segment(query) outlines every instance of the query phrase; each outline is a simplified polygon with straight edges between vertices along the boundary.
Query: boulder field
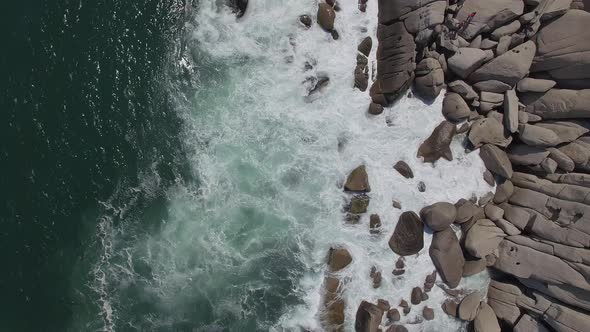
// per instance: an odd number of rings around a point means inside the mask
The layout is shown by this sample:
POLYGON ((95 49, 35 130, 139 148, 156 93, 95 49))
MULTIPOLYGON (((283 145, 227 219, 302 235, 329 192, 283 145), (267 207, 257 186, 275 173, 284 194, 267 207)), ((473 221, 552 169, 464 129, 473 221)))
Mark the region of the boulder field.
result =
MULTIPOLYGON (((421 321, 435 319, 432 307, 437 304, 448 315, 467 322, 471 330, 480 332, 519 331, 590 331, 590 134, 590 39, 586 30, 590 23, 590 14, 584 8, 588 1, 552 0, 437 1, 433 0, 372 0, 378 7, 378 24, 376 35, 359 40, 353 87, 367 93, 368 117, 377 117, 400 96, 412 89, 413 95, 427 101, 433 100, 446 88, 441 112, 446 118, 419 147, 408 147, 416 150, 416 157, 429 164, 453 159, 449 145, 456 135, 462 135, 467 150, 479 154, 487 170, 482 176, 496 190, 484 196, 450 202, 438 202, 424 207, 417 213, 409 210, 402 213, 389 242, 394 266, 392 278, 403 278, 404 272, 412 267, 404 264, 403 257, 419 253, 424 247, 424 232, 432 232, 432 242, 428 251, 436 271, 408 295, 413 306, 428 300, 428 292, 435 286, 443 288, 449 296, 445 303, 430 303, 422 309, 421 321), (487 270, 493 271, 487 295, 460 287, 462 279, 487 270), (375 63, 376 75, 369 76, 369 60, 376 43, 375 63)), ((344 245, 329 250, 323 289, 321 316, 325 330, 344 330, 345 319, 355 320, 355 331, 407 331, 400 321, 400 311, 405 315, 412 309, 405 299, 395 308, 385 301, 354 303, 344 303, 341 296, 347 289, 339 274, 355 261, 344 245), (357 308, 356 317, 344 317, 347 305, 357 308)), ((355 223, 367 210, 371 197, 370 177, 364 164, 351 171, 342 187, 349 201, 344 209, 346 223, 355 223)), ((334 21, 337 17, 337 1, 319 1, 317 23, 334 37, 334 21)), ((391 167, 405 178, 420 177, 403 160, 391 167)), ((391 280, 375 268, 369 273, 375 288, 391 280)), ((372 214, 369 232, 376 236, 380 233, 381 217, 372 214)), ((360 0, 358 13, 364 16, 370 1, 360 0)), ((400 209, 404 202, 393 202, 400 209)))

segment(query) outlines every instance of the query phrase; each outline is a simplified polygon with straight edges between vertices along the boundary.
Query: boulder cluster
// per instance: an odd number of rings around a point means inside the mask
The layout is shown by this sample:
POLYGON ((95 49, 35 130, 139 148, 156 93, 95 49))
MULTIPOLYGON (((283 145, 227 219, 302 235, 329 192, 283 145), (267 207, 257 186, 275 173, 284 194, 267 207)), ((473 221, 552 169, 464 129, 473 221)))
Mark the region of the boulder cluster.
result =
MULTIPOLYGON (((412 86, 415 96, 432 101, 446 87, 442 110, 445 119, 418 148, 417 157, 426 162, 454 159, 449 146, 455 135, 464 135, 467 153, 478 150, 486 169, 483 179, 496 190, 483 196, 451 202, 440 202, 424 207, 419 212, 403 211, 389 241, 389 247, 399 257, 392 272, 394 278, 401 278, 407 268, 402 257, 416 254, 424 249, 424 230, 434 235, 428 252, 437 271, 427 277, 423 286, 414 288, 409 296, 411 305, 428 300, 427 293, 436 285, 444 289, 450 298, 440 305, 445 313, 469 323, 471 329, 478 332, 521 331, 588 331, 590 327, 590 143, 590 41, 584 28, 590 25, 590 13, 584 10, 584 1, 560 0, 448 0, 377 0, 379 6, 376 55, 377 75, 369 78, 368 59, 374 41, 369 35, 359 43, 353 86, 362 91, 369 89, 371 100, 368 113, 378 115, 412 86), (487 295, 458 288, 462 279, 482 272, 488 268, 493 272, 487 295)), ((343 330, 345 304, 342 300, 343 282, 337 274, 354 260, 345 247, 330 249, 324 288, 322 318, 327 330, 343 330)), ((364 301, 359 305, 355 319, 355 331, 407 331, 400 323, 400 312, 408 315, 412 306, 403 299, 396 309, 383 299, 375 303, 364 301)), ((365 165, 360 165, 349 174, 343 189, 350 199, 346 207, 346 223, 357 223, 368 208, 371 190, 365 165)), ((319 3, 317 20, 321 27, 335 36, 334 21, 337 4, 332 1, 319 3)), ((404 161, 393 166, 404 177, 413 179, 414 173, 404 161)), ((370 215, 369 233, 380 233, 381 221, 379 215, 370 215)), ((379 288, 384 278, 375 266, 369 273, 374 287, 379 288)), ((423 308, 422 320, 434 319, 434 311, 428 306, 423 308)), ((359 9, 364 12, 368 1, 359 1, 359 9)))

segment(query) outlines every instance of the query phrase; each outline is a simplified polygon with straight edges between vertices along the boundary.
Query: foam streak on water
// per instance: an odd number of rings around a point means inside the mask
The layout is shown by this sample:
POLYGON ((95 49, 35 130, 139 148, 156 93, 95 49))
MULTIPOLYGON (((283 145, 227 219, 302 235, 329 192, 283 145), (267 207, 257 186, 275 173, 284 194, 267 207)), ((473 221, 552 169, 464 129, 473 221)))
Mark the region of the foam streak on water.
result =
MULTIPOLYGON (((395 305, 402 297, 408 299, 412 287, 421 286, 426 275, 434 269, 428 254, 429 234, 424 249, 419 255, 406 259, 407 273, 398 281, 390 274, 397 258, 386 243, 401 212, 392 207, 392 199, 398 200, 405 210, 419 211, 426 204, 480 195, 491 189, 482 179, 483 165, 476 153, 465 155, 461 143, 463 136, 457 136, 452 145, 454 160, 425 165, 415 157, 419 145, 442 119, 440 97, 429 106, 413 98, 405 98, 379 116, 367 116, 368 93, 352 89, 357 44, 367 35, 375 36, 377 11, 376 1, 369 2, 367 13, 359 13, 356 0, 340 0, 342 11, 337 13, 336 27, 341 37, 336 42, 316 25, 307 31, 298 22, 299 14, 308 14, 314 18, 318 2, 311 0, 286 1, 272 0, 251 1, 247 14, 238 21, 228 12, 218 12, 214 0, 201 1, 196 17, 195 41, 201 85, 194 99, 194 109, 184 115, 186 130, 182 133, 198 185, 177 187, 170 194, 169 218, 158 234, 137 241, 127 251, 149 267, 149 277, 141 276, 142 290, 158 312, 142 320, 152 328, 174 326, 180 321, 203 330, 226 329, 236 331, 307 328, 320 329, 317 317, 327 249, 333 245, 345 245, 352 254, 354 261, 341 275, 349 280, 345 290, 347 330, 352 328, 354 314, 360 301, 384 298, 395 305), (344 225, 341 209, 346 196, 340 187, 347 174, 359 164, 366 164, 372 189, 369 210, 358 225, 344 225), (306 98, 303 80, 314 75, 330 76, 330 84, 313 98, 306 98), (370 236, 368 229, 368 215, 378 212, 383 224, 383 236, 370 236), (398 160, 404 160, 413 168, 415 179, 404 179, 391 166, 398 160), (374 264, 382 271, 384 279, 380 290, 372 289, 369 271, 374 264), (416 188, 419 181, 426 182, 427 191, 421 194, 416 188), (304 71, 305 61, 316 64, 312 70, 304 71)), ((407 328, 418 331, 456 331, 460 325, 442 313, 440 306, 444 292, 435 287, 425 305, 435 308, 436 320, 407 328)), ((123 308, 114 304, 119 325, 139 326, 138 318, 121 317, 123 308)), ((485 276, 463 281, 474 288, 484 284, 485 276)), ((412 321, 422 310, 423 303, 401 322, 412 321)), ((126 287, 126 278, 113 274, 120 289, 126 287)), ((374 62, 375 44, 369 63, 374 62)))

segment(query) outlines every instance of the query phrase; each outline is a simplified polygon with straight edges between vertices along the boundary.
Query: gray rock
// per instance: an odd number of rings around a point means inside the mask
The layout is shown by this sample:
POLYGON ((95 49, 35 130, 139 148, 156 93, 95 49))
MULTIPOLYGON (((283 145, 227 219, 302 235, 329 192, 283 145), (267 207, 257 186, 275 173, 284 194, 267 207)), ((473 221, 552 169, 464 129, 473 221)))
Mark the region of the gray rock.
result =
POLYGON ((511 223, 505 219, 500 219, 496 221, 495 220, 496 225, 501 229, 509 236, 522 234, 521 233, 521 231, 515 226, 511 223))
POLYGON ((448 85, 449 89, 454 92, 457 93, 466 100, 471 101, 479 98, 478 94, 476 93, 470 85, 465 82, 461 80, 455 80, 457 81, 450 82, 448 85))
POLYGON ((481 147, 480 152, 480 156, 484 163, 487 169, 505 178, 510 179, 513 173, 512 166, 509 159, 505 152, 496 146, 491 144, 486 144, 481 147))
POLYGON ((538 126, 552 131, 557 135, 559 139, 559 143, 565 143, 574 141, 583 135, 589 132, 590 122, 586 121, 548 121, 535 124, 538 126))
POLYGON ((514 144, 509 147, 507 151, 507 155, 510 161, 515 165, 522 165, 526 166, 531 165, 537 165, 541 163, 544 159, 548 157, 549 152, 541 148, 537 147, 530 146, 522 144, 514 144))
POLYGON ((455 221, 457 212, 455 207, 453 204, 445 202, 440 202, 424 207, 420 212, 420 216, 422 220, 428 227, 434 231, 441 231, 447 228, 455 221))
POLYGON ((442 112, 446 119, 452 122, 460 122, 463 120, 468 118, 471 111, 469 107, 463 98, 459 94, 455 93, 447 93, 445 96, 443 101, 442 112))
POLYGON ((482 41, 482 37, 483 36, 479 35, 473 39, 470 43, 468 47, 473 48, 479 49, 481 46, 482 41))
POLYGON ((372 88, 372 98, 377 92, 377 87, 379 92, 385 95, 391 95, 394 99, 406 90, 410 85, 413 78, 413 72, 415 68, 415 51, 416 45, 413 37, 406 29, 402 21, 389 25, 378 24, 377 35, 379 41, 377 52, 377 65, 378 79, 379 83, 375 89, 372 88))
POLYGON ((444 22, 444 18, 445 10, 447 5, 446 1, 436 1, 424 5, 409 13, 400 17, 401 20, 403 20, 407 30, 413 34, 417 34, 420 30, 433 27, 444 22))
POLYGON ((491 34, 491 39, 496 40, 500 40, 501 37, 511 35, 515 33, 520 29, 521 25, 521 23, 517 20, 515 20, 510 23, 502 26, 494 30, 491 34))
POLYGON ((504 100, 504 95, 502 94, 485 91, 481 91, 480 94, 480 101, 485 102, 487 102, 495 104, 501 104, 504 100))
POLYGON ((486 260, 484 259, 476 259, 474 260, 466 260, 465 263, 462 276, 465 277, 471 276, 479 273, 484 271, 486 268, 486 260))
POLYGON ((461 31, 460 35, 468 40, 472 39, 483 32, 488 32, 510 21, 523 14, 524 3, 520 1, 504 0, 496 1, 465 1, 455 18, 460 22, 464 21, 473 12, 478 13, 473 19, 470 24, 465 30, 461 31))
POLYGON ((483 211, 479 212, 481 208, 476 206, 473 202, 464 199, 460 199, 455 205, 456 209, 456 216, 455 223, 462 224, 467 222, 474 218, 474 216, 479 215, 483 216, 483 211))
POLYGON ((541 167, 546 173, 551 174, 555 173, 555 170, 556 172, 558 166, 557 162, 553 160, 550 158, 546 158, 546 159, 542 161, 540 165, 541 167))
POLYGON ((514 133, 518 130, 519 118, 518 102, 518 98, 514 90, 509 90, 505 92, 504 103, 504 114, 506 115, 504 119, 506 128, 509 132, 514 133))
POLYGON ((424 247, 423 232, 423 224, 419 217, 415 212, 407 211, 402 213, 400 217, 393 233, 389 241, 390 248, 397 254, 401 256, 406 256, 418 253, 424 247))
POLYGON ((449 147, 452 139, 456 131, 456 127, 453 123, 446 121, 442 121, 434 130, 430 137, 425 140, 421 145, 418 151, 417 157, 423 157, 425 162, 432 162, 436 161, 442 157, 450 161, 453 159, 451 151, 449 147))
POLYGON ((491 204, 487 204, 484 208, 484 211, 487 218, 495 222, 503 218, 504 214, 504 211, 499 207, 495 205, 491 204))
POLYGON ((554 160, 559 168, 567 172, 571 172, 575 169, 575 165, 573 160, 565 154, 557 149, 555 148, 550 148, 546 150, 550 152, 549 157, 554 160))
POLYGON ((476 148, 488 143, 504 147, 508 146, 512 142, 512 138, 509 134, 505 132, 503 125, 493 118, 487 118, 475 121, 472 125, 468 136, 470 141, 476 148))
POLYGON ((495 194, 493 200, 495 204, 499 204, 507 201, 512 194, 513 194, 514 188, 513 184, 510 180, 506 180, 505 182, 497 186, 495 194))
POLYGON ((485 170, 483 174, 483 178, 485 182, 489 184, 491 187, 495 186, 495 180, 494 176, 489 170, 485 170))
POLYGON ((522 93, 527 92, 533 92, 542 93, 548 91, 556 85, 556 82, 552 80, 542 79, 536 79, 526 77, 528 78, 524 78, 517 83, 517 90, 522 93))
POLYGON ((580 141, 575 141, 560 147, 557 149, 568 157, 574 162, 575 168, 586 171, 590 171, 590 147, 586 144, 580 141))
POLYGON ((499 56, 506 53, 510 48, 512 41, 512 37, 510 36, 502 36, 499 40, 499 41, 496 47, 496 55, 499 56))
POLYGON ((544 119, 559 119, 586 118, 590 118, 590 89, 583 90, 552 89, 543 94, 539 93, 527 93, 521 94, 521 100, 526 106, 526 111, 532 114, 538 115, 544 119))
POLYGON ((473 257, 483 258, 487 255, 492 253, 497 249, 499 244, 506 235, 501 229, 496 226, 494 222, 488 219, 481 219, 474 224, 468 232, 465 241, 465 248, 473 257))
POLYGON ((491 307, 485 302, 481 302, 479 308, 478 313, 474 321, 474 332, 501 332, 500 326, 496 317, 496 315, 491 307))
POLYGON ((468 321, 473 321, 476 317, 479 311, 480 301, 481 303, 482 298, 479 292, 475 292, 471 293, 464 297, 459 305, 458 310, 458 317, 463 320, 468 321))
POLYGON ((454 288, 458 286, 460 282, 465 261, 457 238, 454 232, 451 228, 447 228, 446 230, 434 233, 429 251, 430 256, 436 268, 442 279, 450 288, 454 288))
POLYGON ((541 127, 536 125, 526 124, 521 124, 518 128, 519 136, 521 141, 528 145, 532 146, 545 147, 549 147, 554 146, 561 143, 559 137, 552 130, 541 127))
POLYGON ((514 328, 513 332, 551 332, 544 325, 527 314, 524 314, 518 321, 514 328))
POLYGON ((536 42, 539 47, 535 59, 531 68, 531 72, 548 72, 551 77, 558 82, 559 86, 577 89, 584 88, 590 88, 590 42, 585 31, 590 23, 590 13, 578 10, 570 10, 564 15, 549 23, 539 31, 536 37, 536 42))
POLYGON ((444 73, 439 61, 437 59, 425 58, 416 66, 416 76, 414 84, 416 94, 421 97, 428 100, 434 100, 438 95, 442 89, 444 82, 444 73))
POLYGON ((485 64, 470 75, 468 80, 472 82, 476 82, 488 80, 496 80, 501 81, 511 86, 515 85, 520 80, 527 74, 531 65, 536 49, 535 43, 531 41, 528 41, 499 56, 485 64))
POLYGON ((518 113, 518 123, 521 124, 527 124, 529 121, 528 113, 519 110, 518 113))
POLYGON ((481 43, 480 48, 485 50, 489 49, 493 49, 497 47, 498 42, 490 39, 484 39, 481 43))
POLYGON ((498 111, 493 110, 489 112, 488 112, 486 116, 486 117, 491 118, 493 118, 499 122, 502 123, 504 122, 504 116, 503 114, 498 112, 498 111))
POLYGON ((448 59, 448 65, 451 71, 452 71, 460 77, 462 78, 466 78, 473 72, 477 69, 485 62, 486 58, 486 53, 482 50, 474 48, 460 48, 455 54, 448 59))
POLYGON ((505 83, 497 80, 484 80, 486 81, 481 81, 474 84, 473 87, 479 91, 485 91, 497 93, 503 93, 511 89, 511 85, 505 83))
POLYGON ((400 17, 409 13, 415 10, 436 0, 425 0, 418 2, 411 0, 401 0, 393 2, 386 0, 379 0, 378 5, 379 9, 378 14, 379 23, 384 24, 388 24, 400 19, 400 17))

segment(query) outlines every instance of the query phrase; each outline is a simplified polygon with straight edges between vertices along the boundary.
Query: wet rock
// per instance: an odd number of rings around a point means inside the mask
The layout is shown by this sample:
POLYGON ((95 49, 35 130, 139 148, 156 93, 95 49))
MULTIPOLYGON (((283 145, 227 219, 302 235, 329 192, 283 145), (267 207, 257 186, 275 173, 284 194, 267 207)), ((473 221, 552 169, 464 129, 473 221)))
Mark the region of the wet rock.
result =
POLYGON ((352 214, 359 214, 367 212, 368 204, 369 206, 370 201, 369 197, 366 195, 356 195, 351 198, 350 206, 349 207, 349 212, 352 214))
POLYGON ((408 332, 407 328, 406 328, 402 325, 390 325, 386 331, 387 332, 408 332))
POLYGON ((449 299, 448 299, 444 301, 441 307, 446 314, 451 316, 453 317, 457 317, 458 306, 459 304, 453 300, 449 299))
POLYGON ((339 296, 338 291, 340 287, 340 279, 333 277, 326 277, 324 283, 325 292, 323 302, 324 310, 321 316, 323 326, 328 329, 334 329, 340 326, 344 323, 345 315, 344 311, 345 307, 344 300, 339 296))
POLYGON ((395 267, 398 269, 403 269, 405 265, 404 262, 403 257, 399 257, 397 261, 396 262, 395 267))
POLYGON ((350 224, 358 224, 360 220, 360 215, 356 214, 346 213, 345 218, 344 216, 345 223, 350 224))
POLYGON ((508 146, 512 141, 512 137, 504 130, 504 126, 496 120, 492 118, 486 118, 475 121, 472 125, 468 137, 473 146, 477 148, 484 144, 493 144, 502 147, 508 146))
POLYGON ((368 57, 372 48, 372 38, 368 36, 369 37, 365 37, 358 46, 358 51, 368 57))
POLYGON ((381 286, 382 278, 382 273, 380 272, 375 272, 372 276, 372 282, 373 288, 377 289, 378 288, 381 286))
MULTIPOLYGON (((339 33, 335 30, 331 30, 330 33, 332 37, 334 40, 338 40, 339 38, 339 33)), ((367 89, 366 85, 365 88, 360 91, 366 91, 366 87, 367 89)))
POLYGON ((453 159, 451 150, 449 146, 456 131, 456 127, 453 123, 446 121, 442 121, 435 129, 429 138, 420 145, 417 156, 424 158, 424 162, 432 162, 436 161, 442 157, 450 161, 453 159))
POLYGON ((421 180, 418 184, 418 188, 419 192, 425 192, 426 190, 426 186, 424 182, 422 181, 421 180))
POLYGON ((443 280, 449 287, 453 288, 457 287, 461 279, 463 268, 465 262, 462 251, 460 247, 459 242, 455 234, 451 228, 447 228, 446 230, 434 233, 431 246, 429 252, 431 258, 438 272, 443 280))
POLYGON ((419 217, 415 212, 407 211, 402 213, 400 217, 393 233, 389 241, 390 248, 397 254, 401 256, 406 256, 418 253, 424 247, 423 232, 423 225, 419 217))
POLYGON ((334 23, 336 15, 333 7, 326 3, 320 3, 318 7, 317 18, 318 23, 324 30, 328 31, 332 31, 334 28, 334 23))
POLYGON ((369 332, 378 331, 382 318, 383 312, 377 305, 370 303, 366 301, 362 301, 358 308, 356 315, 355 322, 355 330, 361 332, 369 332))
POLYGON ((382 113, 384 109, 382 105, 371 102, 371 103, 368 109, 368 113, 374 115, 378 115, 382 113))
POLYGON ((443 101, 442 112, 445 117, 448 121, 455 122, 460 122, 465 119, 469 117, 471 111, 469 107, 463 98, 459 94, 455 93, 447 93, 443 101))
POLYGON ((229 0, 229 5, 232 10, 236 15, 237 19, 238 18, 242 17, 245 13, 247 9, 248 5, 248 0, 229 0))
POLYGON ((392 322, 396 322, 400 320, 401 318, 401 316, 398 310, 399 309, 392 308, 394 309, 389 309, 388 313, 387 311, 387 316, 388 320, 392 322))
POLYGON ((488 80, 497 80, 513 86, 527 74, 530 68, 536 49, 535 43, 531 41, 528 41, 499 56, 488 62, 471 74, 468 79, 471 81, 476 82, 488 80))
POLYGON ((411 296, 411 303, 415 305, 417 305, 421 303, 422 299, 422 289, 419 287, 415 287, 412 289, 411 296))
POLYGON ((392 272, 393 275, 396 276, 400 276, 404 274, 405 273, 405 269, 394 269, 392 272))
POLYGON ((413 172, 409 165, 404 161, 399 161, 394 165, 394 169, 398 171, 403 177, 408 178, 413 178, 414 176, 413 172))
POLYGON ((369 222, 370 229, 370 233, 373 234, 380 234, 381 222, 379 215, 375 214, 372 214, 370 217, 370 224, 369 222))
POLYGON ((395 200, 392 200, 392 206, 397 209, 402 209, 401 203, 395 200))
POLYGON ((423 308, 423 312, 422 314, 424 318, 424 319, 429 321, 434 319, 434 311, 433 309, 426 306, 423 308))
POLYGON ((331 271, 336 272, 341 270, 348 266, 352 261, 352 257, 347 249, 341 248, 330 248, 329 252, 328 265, 331 271))
POLYGON ((455 54, 448 59, 448 68, 452 71, 458 76, 464 79, 466 78, 477 69, 483 65, 486 60, 486 55, 485 51, 475 48, 460 48, 455 54))
POLYGON ((312 24, 312 18, 308 15, 302 15, 298 17, 301 24, 303 24, 306 28, 310 28, 312 24))
POLYGON ((458 317, 463 320, 468 321, 473 321, 476 317, 478 313, 481 300, 481 295, 477 292, 473 292, 465 297, 461 302, 458 308, 458 317))
POLYGON ((364 165, 359 166, 350 173, 346 181, 344 188, 346 191, 359 192, 370 192, 370 187, 366 170, 364 165))
POLYGON ((457 213, 455 206, 453 204, 445 202, 439 202, 425 207, 420 211, 420 215, 423 221, 428 227, 434 231, 441 231, 446 229, 455 221, 457 213))

